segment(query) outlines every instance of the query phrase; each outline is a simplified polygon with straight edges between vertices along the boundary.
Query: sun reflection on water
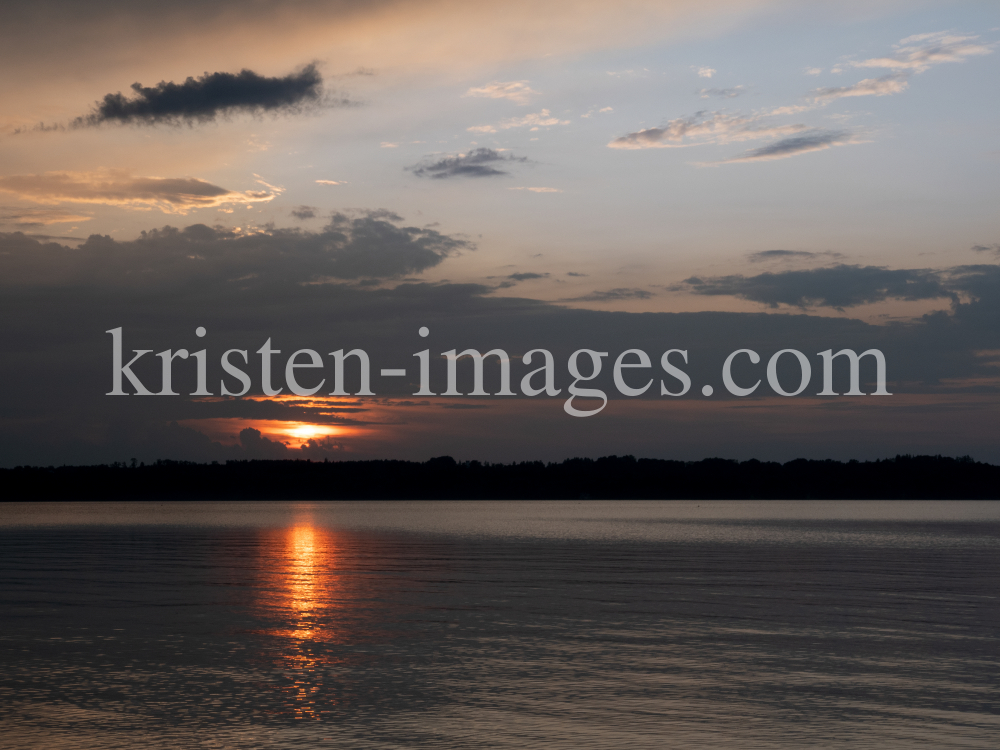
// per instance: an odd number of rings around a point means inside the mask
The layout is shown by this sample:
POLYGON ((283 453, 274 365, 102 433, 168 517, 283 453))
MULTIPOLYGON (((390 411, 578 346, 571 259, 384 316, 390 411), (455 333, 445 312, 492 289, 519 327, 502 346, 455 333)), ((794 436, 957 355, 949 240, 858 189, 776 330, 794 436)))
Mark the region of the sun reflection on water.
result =
MULTIPOLYGON (((408 543, 397 538, 349 531, 317 522, 311 506, 303 503, 290 525, 261 532, 258 566, 261 578, 252 613, 264 626, 254 634, 261 637, 261 650, 255 655, 277 702, 276 714, 290 720, 328 720, 347 706, 358 706, 360 677, 380 649, 391 643, 393 651, 418 632, 404 625, 415 612, 414 596, 420 596, 426 584, 411 577, 412 569, 398 560, 409 559, 408 543)), ((430 569, 443 564, 438 554, 427 565, 430 569)), ((369 703, 388 698, 380 694, 365 699, 369 703)))
POLYGON ((338 661, 329 654, 329 646, 341 640, 338 625, 342 607, 341 572, 338 568, 338 546, 335 534, 331 530, 313 525, 311 519, 303 518, 290 527, 279 531, 270 546, 273 556, 268 565, 272 596, 264 605, 269 614, 283 621, 279 627, 268 632, 275 640, 277 663, 284 676, 292 680, 282 688, 290 700, 286 705, 290 715, 297 719, 318 719, 336 703, 329 693, 330 668, 338 661))
MULTIPOLYGON (((300 616, 310 612, 318 606, 317 577, 319 573, 317 566, 318 553, 315 528, 298 524, 289 531, 288 554, 290 565, 290 572, 287 576, 290 605, 300 616)), ((298 627, 303 623, 299 620, 298 627)), ((301 627, 296 628, 301 631, 301 627)))

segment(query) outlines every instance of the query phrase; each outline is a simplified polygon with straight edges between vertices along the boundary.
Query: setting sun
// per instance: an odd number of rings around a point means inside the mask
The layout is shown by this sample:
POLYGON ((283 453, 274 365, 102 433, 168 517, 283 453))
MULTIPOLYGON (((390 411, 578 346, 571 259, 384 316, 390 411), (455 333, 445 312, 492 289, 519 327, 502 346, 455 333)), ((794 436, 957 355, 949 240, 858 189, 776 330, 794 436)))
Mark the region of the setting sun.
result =
POLYGON ((340 430, 335 427, 327 425, 303 424, 295 424, 294 426, 288 427, 283 430, 289 436, 302 440, 307 440, 339 434, 340 430))

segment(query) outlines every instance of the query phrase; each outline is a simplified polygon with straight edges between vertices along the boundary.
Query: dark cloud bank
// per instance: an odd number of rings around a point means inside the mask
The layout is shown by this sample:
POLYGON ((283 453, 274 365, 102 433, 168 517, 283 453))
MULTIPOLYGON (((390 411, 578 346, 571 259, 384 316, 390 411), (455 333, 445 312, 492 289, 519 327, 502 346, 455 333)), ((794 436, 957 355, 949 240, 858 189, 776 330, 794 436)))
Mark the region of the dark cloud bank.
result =
MULTIPOLYGON (((296 349, 366 349, 372 360, 374 392, 409 403, 415 388, 407 380, 378 377, 378 367, 415 367, 414 351, 501 347, 511 355, 515 383, 528 369, 518 358, 535 346, 551 350, 557 362, 557 387, 569 385, 565 364, 573 350, 588 348, 612 353, 596 385, 614 396, 611 362, 624 349, 639 347, 656 359, 668 348, 688 349, 693 389, 675 401, 650 391, 650 398, 673 407, 641 424, 626 419, 622 397, 594 418, 575 419, 562 413, 562 398, 535 397, 516 420, 503 421, 503 406, 527 400, 495 397, 475 402, 488 408, 444 411, 459 432, 436 431, 402 457, 454 453, 462 446, 482 445, 480 459, 559 458, 579 452, 701 457, 721 455, 793 458, 804 450, 802 436, 787 433, 804 414, 791 398, 766 409, 755 398, 741 399, 724 417, 710 411, 726 399, 720 380, 721 363, 729 352, 750 347, 766 359, 782 348, 796 348, 810 355, 829 348, 882 349, 889 364, 889 391, 898 394, 993 394, 997 369, 989 352, 1000 351, 1000 266, 984 264, 933 272, 849 266, 758 275, 689 279, 686 287, 699 294, 741 296, 768 304, 848 306, 881 299, 940 299, 950 309, 909 322, 874 327, 857 320, 800 314, 734 313, 627 313, 572 309, 535 300, 492 296, 496 286, 414 281, 413 276, 473 247, 467 239, 435 229, 410 226, 390 211, 337 213, 320 232, 273 228, 249 235, 203 225, 152 230, 129 242, 94 235, 77 248, 34 240, 21 233, 0 234, 0 344, 5 354, 0 360, 0 460, 4 465, 168 458, 203 460, 242 457, 339 457, 343 441, 313 441, 304 453, 247 432, 232 446, 221 446, 182 421, 211 418, 303 420, 374 429, 370 404, 363 398, 317 409, 267 400, 111 397, 111 328, 124 327, 125 349, 209 349, 209 384, 218 393, 220 353, 230 348, 249 350, 256 389, 260 359, 253 354, 269 336, 283 355, 276 359, 275 384, 283 386, 283 360, 296 349), (786 443, 760 441, 766 424, 785 431, 786 443), (698 393, 703 382, 716 385, 716 397, 706 400, 698 393), (427 340, 415 335, 421 324, 432 330, 427 340), (206 338, 194 336, 198 325, 209 329, 206 338), (705 417, 678 421, 693 410, 705 417), (531 446, 532 456, 517 452, 521 445, 531 446)), ((813 430, 813 456, 868 457, 906 452, 995 453, 996 433, 984 436, 968 427, 980 412, 949 411, 938 402, 912 406, 892 439, 873 431, 902 418, 896 397, 851 411, 846 400, 823 401, 824 430, 813 430), (936 437, 938 449, 906 450, 917 427, 936 437)), ((150 354, 133 369, 152 390, 159 389, 159 361, 150 354)), ((194 391, 193 362, 176 362, 173 387, 182 393, 194 391)), ((499 367, 492 358, 486 368, 486 390, 497 391, 499 367)), ((636 290, 616 289, 589 296, 602 300, 634 297, 636 290)), ((763 377, 762 366, 733 372, 742 383, 763 377)), ((463 361, 458 368, 465 392, 472 363, 463 361)), ((816 362, 809 393, 821 390, 816 362)), ((444 370, 434 360, 436 391, 444 370)))
POLYGON ((131 85, 133 95, 129 97, 119 92, 105 95, 95 106, 94 112, 73 121, 73 127, 97 126, 108 123, 148 125, 185 122, 190 123, 210 121, 221 115, 240 113, 289 112, 320 103, 323 92, 322 77, 314 65, 308 65, 297 72, 281 77, 265 77, 245 68, 236 74, 224 72, 207 73, 197 78, 189 77, 182 83, 162 81, 155 86, 147 87, 138 82, 131 85))
POLYGON ((248 233, 198 224, 182 229, 169 227, 142 232, 138 239, 124 242, 94 234, 75 250, 54 243, 40 244, 19 233, 1 235, 0 244, 8 253, 0 262, 7 267, 13 285, 70 283, 82 287, 110 284, 126 292, 158 289, 181 292, 184 284, 220 284, 219 295, 237 289, 262 289, 282 284, 316 283, 331 279, 394 278, 425 271, 456 252, 475 250, 474 244, 465 239, 443 234, 434 229, 402 225, 402 218, 386 210, 334 214, 322 231, 312 232, 297 229, 266 228, 248 233))

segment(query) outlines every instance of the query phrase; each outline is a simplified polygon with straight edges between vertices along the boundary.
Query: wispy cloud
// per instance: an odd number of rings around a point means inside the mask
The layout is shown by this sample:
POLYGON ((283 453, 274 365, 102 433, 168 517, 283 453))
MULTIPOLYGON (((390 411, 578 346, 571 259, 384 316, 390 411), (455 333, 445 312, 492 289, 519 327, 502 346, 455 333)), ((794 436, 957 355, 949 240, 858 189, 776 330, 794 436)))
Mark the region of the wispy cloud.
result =
POLYGON ((43 242, 56 241, 54 240, 73 241, 82 241, 87 238, 76 236, 58 235, 54 235, 38 233, 23 233, 23 236, 29 238, 43 242))
POLYGON ((122 170, 105 170, 98 172, 50 172, 42 174, 5 176, 0 178, 0 190, 31 201, 52 204, 66 202, 110 205, 141 210, 158 209, 166 213, 185 214, 193 209, 225 206, 229 204, 247 204, 272 201, 277 193, 273 191, 232 191, 197 178, 135 177, 122 170))
POLYGON ((280 194, 285 192, 285 188, 283 187, 271 184, 266 181, 258 174, 254 173, 255 182, 267 188, 276 194, 280 194))
MULTIPOLYGON (((522 282, 550 278, 550 273, 521 272, 515 273, 502 277, 504 279, 497 287, 497 289, 504 289, 513 287, 522 282)), ((495 279, 495 276, 491 276, 487 279, 495 279)))
POLYGON ((713 88, 704 88, 699 91, 701 98, 735 98, 746 92, 741 84, 737 86, 723 89, 713 88))
POLYGON ((548 109, 543 109, 539 112, 530 114, 520 117, 509 118, 496 125, 486 125, 474 126, 467 128, 467 132, 482 133, 494 133, 500 130, 506 130, 515 128, 528 127, 532 130, 536 130, 542 127, 549 127, 557 125, 570 125, 570 120, 561 120, 557 117, 553 117, 548 109))
POLYGON ((736 275, 687 279, 672 290, 711 296, 732 296, 762 303, 774 308, 784 305, 802 308, 813 307, 829 307, 840 309, 892 299, 911 300, 924 300, 944 298, 956 300, 956 294, 945 286, 939 274, 933 271, 918 269, 906 269, 894 270, 872 266, 838 265, 834 267, 760 274, 752 277, 736 275))
POLYGON ((831 251, 820 252, 800 251, 776 249, 751 253, 747 256, 751 263, 755 263, 777 261, 802 260, 820 258, 842 258, 843 254, 831 251))
POLYGON ((1000 242, 992 245, 975 245, 971 248, 973 251, 982 253, 989 252, 993 252, 1000 256, 1000 242))
POLYGON ((857 142, 850 131, 842 130, 817 130, 812 131, 781 139, 773 143, 746 152, 739 156, 715 162, 702 162, 697 166, 713 166, 725 164, 765 161, 783 159, 811 152, 825 150, 834 146, 839 146, 857 142))
POLYGON ((778 137, 806 130, 807 126, 803 124, 773 125, 762 123, 763 116, 750 116, 736 115, 719 112, 700 111, 691 116, 672 120, 662 127, 645 129, 624 135, 610 142, 607 147, 619 149, 674 148, 708 143, 717 144, 778 137))
POLYGON ((24 228, 33 228, 65 223, 75 223, 91 220, 91 216, 59 209, 43 208, 0 208, 0 223, 13 225, 24 228))
POLYGON ((815 109, 816 105, 788 105, 775 108, 764 113, 761 113, 760 116, 782 116, 801 113, 815 109))
POLYGON ((335 186, 347 184, 346 182, 342 181, 330 180, 322 179, 318 179, 314 181, 316 184, 325 185, 335 186))
POLYGON ((519 157, 489 148, 477 148, 469 152, 435 158, 409 168, 415 175, 442 179, 454 177, 491 177, 508 175, 508 172, 498 167, 509 164, 529 162, 527 157, 519 157))
POLYGON ((883 68, 920 73, 925 71, 934 65, 949 62, 963 62, 969 57, 991 54, 996 44, 982 44, 975 41, 980 37, 973 35, 958 35, 951 32, 944 31, 914 35, 906 38, 895 45, 895 52, 893 56, 872 58, 860 61, 852 61, 846 64, 858 68, 883 68))
POLYGON ((694 68, 698 76, 704 78, 712 78, 717 71, 718 70, 705 66, 694 68))
MULTIPOLYGON (((799 114, 844 98, 868 96, 887 96, 903 92, 908 88, 910 75, 922 72, 937 63, 962 61, 972 56, 991 54, 995 45, 975 42, 978 37, 939 32, 912 36, 897 44, 894 56, 845 63, 834 68, 832 72, 842 72, 844 66, 863 68, 888 68, 893 71, 881 77, 865 79, 848 86, 818 88, 809 93, 808 103, 783 106, 748 116, 703 110, 690 116, 670 120, 663 126, 639 130, 614 139, 607 146, 618 149, 674 148, 705 144, 721 144, 758 139, 777 139, 772 143, 731 158, 712 162, 698 162, 696 166, 716 166, 720 164, 775 160, 849 144, 861 143, 851 131, 823 129, 802 124, 771 125, 766 118, 799 114)), ((702 97, 734 98, 744 91, 738 86, 724 89, 706 88, 699 91, 702 97)), ((716 72, 709 68, 695 69, 704 77, 710 77, 716 72)), ((805 70, 810 76, 824 72, 819 67, 805 70)))
POLYGON ((651 298, 655 294, 646 290, 635 288, 616 288, 611 290, 599 291, 595 291, 583 296, 571 298, 567 298, 562 300, 572 302, 576 301, 587 302, 609 302, 631 300, 643 300, 651 298))
POLYGON ((628 69, 620 71, 606 71, 607 75, 614 77, 641 77, 650 72, 648 68, 643 68, 641 69, 628 69))
POLYGON ((533 97, 540 93, 530 88, 529 81, 521 81, 499 82, 495 81, 484 86, 471 88, 462 96, 471 97, 500 98, 508 100, 520 105, 527 105, 533 97))
POLYGON ((825 103, 839 98, 866 96, 884 96, 903 92, 908 86, 907 73, 895 73, 877 78, 865 79, 850 86, 819 88, 810 93, 814 102, 825 103))
POLYGON ((810 93, 814 102, 825 104, 838 98, 864 96, 885 96, 902 92, 907 88, 909 76, 921 73, 938 64, 949 62, 962 62, 970 57, 991 54, 996 44, 982 44, 975 41, 979 37, 970 35, 957 35, 950 32, 936 32, 911 36, 894 45, 895 52, 892 56, 871 58, 859 61, 849 61, 835 66, 831 72, 840 73, 847 67, 856 68, 882 68, 894 71, 881 77, 865 79, 851 86, 820 88, 810 93))
POLYGON ((93 113, 74 119, 72 127, 89 127, 108 123, 149 125, 184 122, 189 123, 210 121, 221 115, 237 113, 286 112, 297 110, 308 104, 319 104, 322 93, 322 78, 314 65, 308 65, 299 71, 283 77, 264 77, 246 68, 237 74, 223 72, 207 73, 198 78, 189 77, 182 83, 162 81, 154 87, 145 87, 138 83, 132 84, 132 97, 120 93, 108 94, 96 104, 93 113))
POLYGON ((527 191, 537 193, 559 193, 564 192, 560 189, 549 187, 512 187, 508 190, 527 191))

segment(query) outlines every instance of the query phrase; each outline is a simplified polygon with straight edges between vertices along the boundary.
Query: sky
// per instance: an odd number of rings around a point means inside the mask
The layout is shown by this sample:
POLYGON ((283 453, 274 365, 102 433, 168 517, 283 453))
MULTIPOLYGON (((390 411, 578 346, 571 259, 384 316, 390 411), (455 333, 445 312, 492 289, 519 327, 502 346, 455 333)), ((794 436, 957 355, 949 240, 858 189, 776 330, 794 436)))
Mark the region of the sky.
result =
MULTIPOLYGON (((0 466, 262 458, 547 460, 615 454, 665 458, 866 459, 930 452, 1000 462, 1000 105, 1000 7, 991 2, 782 2, 775 0, 460 3, 448 1, 69 2, 12 0, 0 37, 0 283, 0 466), (157 351, 206 350, 206 387, 198 387, 195 357, 172 359, 173 396, 113 395, 113 330, 120 328, 126 362, 141 349, 134 375, 151 393, 165 391, 157 351), (834 368, 836 395, 824 395, 821 350, 882 351, 890 396, 875 395, 874 357, 861 362, 861 395, 850 395, 845 357, 834 368), (473 361, 457 362, 457 395, 446 396, 446 351, 502 349, 514 390, 503 396, 498 357, 484 364, 486 397, 473 395, 473 361), (812 364, 800 395, 784 397, 767 378, 767 362, 785 348, 803 352, 812 364), (570 396, 570 357, 580 348, 605 353, 600 374, 577 387, 598 388, 608 400, 570 396), (553 394, 528 395, 520 385, 534 348, 553 354, 553 394), (334 351, 358 348, 371 358, 370 396, 349 358, 344 395, 333 395, 334 351), (308 395, 295 394, 284 376, 288 356, 302 348, 319 352, 323 368, 295 370, 308 395), (624 371, 634 396, 615 385, 613 364, 629 348, 649 353, 649 368, 624 371), (726 356, 742 348, 757 352, 734 360, 734 380, 759 387, 747 397, 730 394, 721 372, 726 356), (250 390, 222 371, 221 355, 229 349, 246 352, 250 390), (274 352, 272 394, 264 393, 259 350, 269 339, 274 352), (420 394, 417 352, 427 349, 432 395, 420 394), (671 348, 691 387, 663 371, 660 356, 671 348), (592 415, 571 416, 573 403, 592 415)), ((793 354, 776 362, 781 391, 793 392, 802 378, 793 354)))

